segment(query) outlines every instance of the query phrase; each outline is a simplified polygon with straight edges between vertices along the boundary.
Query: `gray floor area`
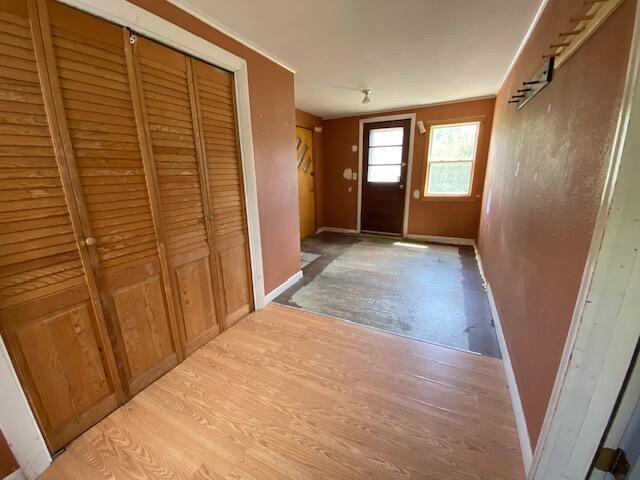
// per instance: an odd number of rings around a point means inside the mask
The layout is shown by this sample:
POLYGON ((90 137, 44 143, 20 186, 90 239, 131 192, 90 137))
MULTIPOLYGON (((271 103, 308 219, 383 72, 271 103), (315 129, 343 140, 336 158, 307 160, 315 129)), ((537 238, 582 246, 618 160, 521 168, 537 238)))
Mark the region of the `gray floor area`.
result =
POLYGON ((423 243, 377 236, 342 234, 324 232, 302 241, 302 257, 303 279, 274 300, 278 303, 332 316, 425 341, 453 347, 499 358, 498 344, 487 298, 473 248, 423 243))

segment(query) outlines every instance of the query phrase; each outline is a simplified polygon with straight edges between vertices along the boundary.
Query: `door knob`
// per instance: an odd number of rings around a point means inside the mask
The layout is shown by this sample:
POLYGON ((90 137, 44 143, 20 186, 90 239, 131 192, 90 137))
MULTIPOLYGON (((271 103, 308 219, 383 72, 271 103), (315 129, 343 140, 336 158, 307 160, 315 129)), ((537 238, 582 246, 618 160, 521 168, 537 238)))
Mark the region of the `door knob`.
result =
POLYGON ((404 189, 404 185, 400 184, 399 187, 400 189, 404 189))
POLYGON ((85 244, 88 246, 92 246, 96 245, 97 242, 95 238, 93 237, 89 237, 85 239, 85 244))

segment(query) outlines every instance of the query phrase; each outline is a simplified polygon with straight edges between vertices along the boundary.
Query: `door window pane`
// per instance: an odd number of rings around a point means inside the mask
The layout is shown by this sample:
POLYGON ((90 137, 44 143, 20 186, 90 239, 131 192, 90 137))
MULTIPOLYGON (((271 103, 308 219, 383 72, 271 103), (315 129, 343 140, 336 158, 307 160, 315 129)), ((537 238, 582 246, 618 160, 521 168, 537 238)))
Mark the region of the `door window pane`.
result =
POLYGON ((373 183, 399 183, 401 174, 401 165, 373 165, 368 167, 367 181, 373 183))
POLYGON ((427 195, 435 195, 439 194, 444 195, 465 195, 469 194, 471 180, 472 162, 463 162, 449 163, 445 162, 439 163, 432 163, 429 168, 428 189, 427 195))
POLYGON ((475 155, 477 136, 479 128, 478 123, 455 125, 437 126, 431 127, 431 134, 429 156, 429 161, 456 161, 465 160, 472 161, 475 155))
POLYGON ((391 128, 371 129, 369 136, 369 147, 388 146, 401 146, 403 143, 404 128, 400 127, 395 127, 391 128))
POLYGON ((368 161, 369 165, 383 164, 392 165, 401 164, 402 160, 402 146, 388 146, 384 147, 374 147, 369 149, 368 161))

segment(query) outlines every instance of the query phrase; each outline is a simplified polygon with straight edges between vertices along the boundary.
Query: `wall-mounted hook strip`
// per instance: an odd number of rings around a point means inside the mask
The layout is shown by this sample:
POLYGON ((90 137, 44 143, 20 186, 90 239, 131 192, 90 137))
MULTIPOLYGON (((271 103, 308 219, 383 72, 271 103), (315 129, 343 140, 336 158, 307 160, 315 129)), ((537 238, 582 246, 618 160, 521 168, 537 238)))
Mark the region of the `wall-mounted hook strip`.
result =
POLYGON ((555 54, 555 69, 561 67, 564 63, 609 17, 625 0, 584 0, 581 2, 587 10, 583 13, 570 18, 569 23, 573 27, 561 30, 568 35, 560 34, 559 38, 566 40, 570 40, 570 45, 552 45, 552 48, 557 47, 553 53, 555 54))
POLYGON ((517 103, 516 109, 519 110, 522 108, 552 80, 555 57, 552 56, 546 60, 544 64, 533 77, 531 80, 522 82, 522 85, 526 88, 518 88, 516 92, 520 95, 512 95, 512 100, 508 103, 517 103))
POLYGON ((563 32, 559 33, 559 36, 562 37, 566 37, 578 35, 583 32, 584 32, 585 28, 584 27, 582 28, 567 32, 563 32))
POLYGON ((591 20, 595 18, 595 15, 591 14, 589 15, 585 15, 577 17, 571 17, 569 20, 570 23, 585 22, 591 20))

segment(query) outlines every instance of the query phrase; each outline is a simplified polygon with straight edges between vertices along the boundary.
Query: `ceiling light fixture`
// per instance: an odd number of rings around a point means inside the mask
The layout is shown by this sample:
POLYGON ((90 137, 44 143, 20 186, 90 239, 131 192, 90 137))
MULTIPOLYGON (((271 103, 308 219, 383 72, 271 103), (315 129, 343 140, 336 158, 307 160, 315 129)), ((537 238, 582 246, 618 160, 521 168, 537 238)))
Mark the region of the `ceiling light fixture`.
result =
POLYGON ((371 103, 370 93, 371 95, 372 91, 369 89, 363 89, 362 92, 364 95, 364 97, 362 101, 362 104, 366 104, 371 103))

